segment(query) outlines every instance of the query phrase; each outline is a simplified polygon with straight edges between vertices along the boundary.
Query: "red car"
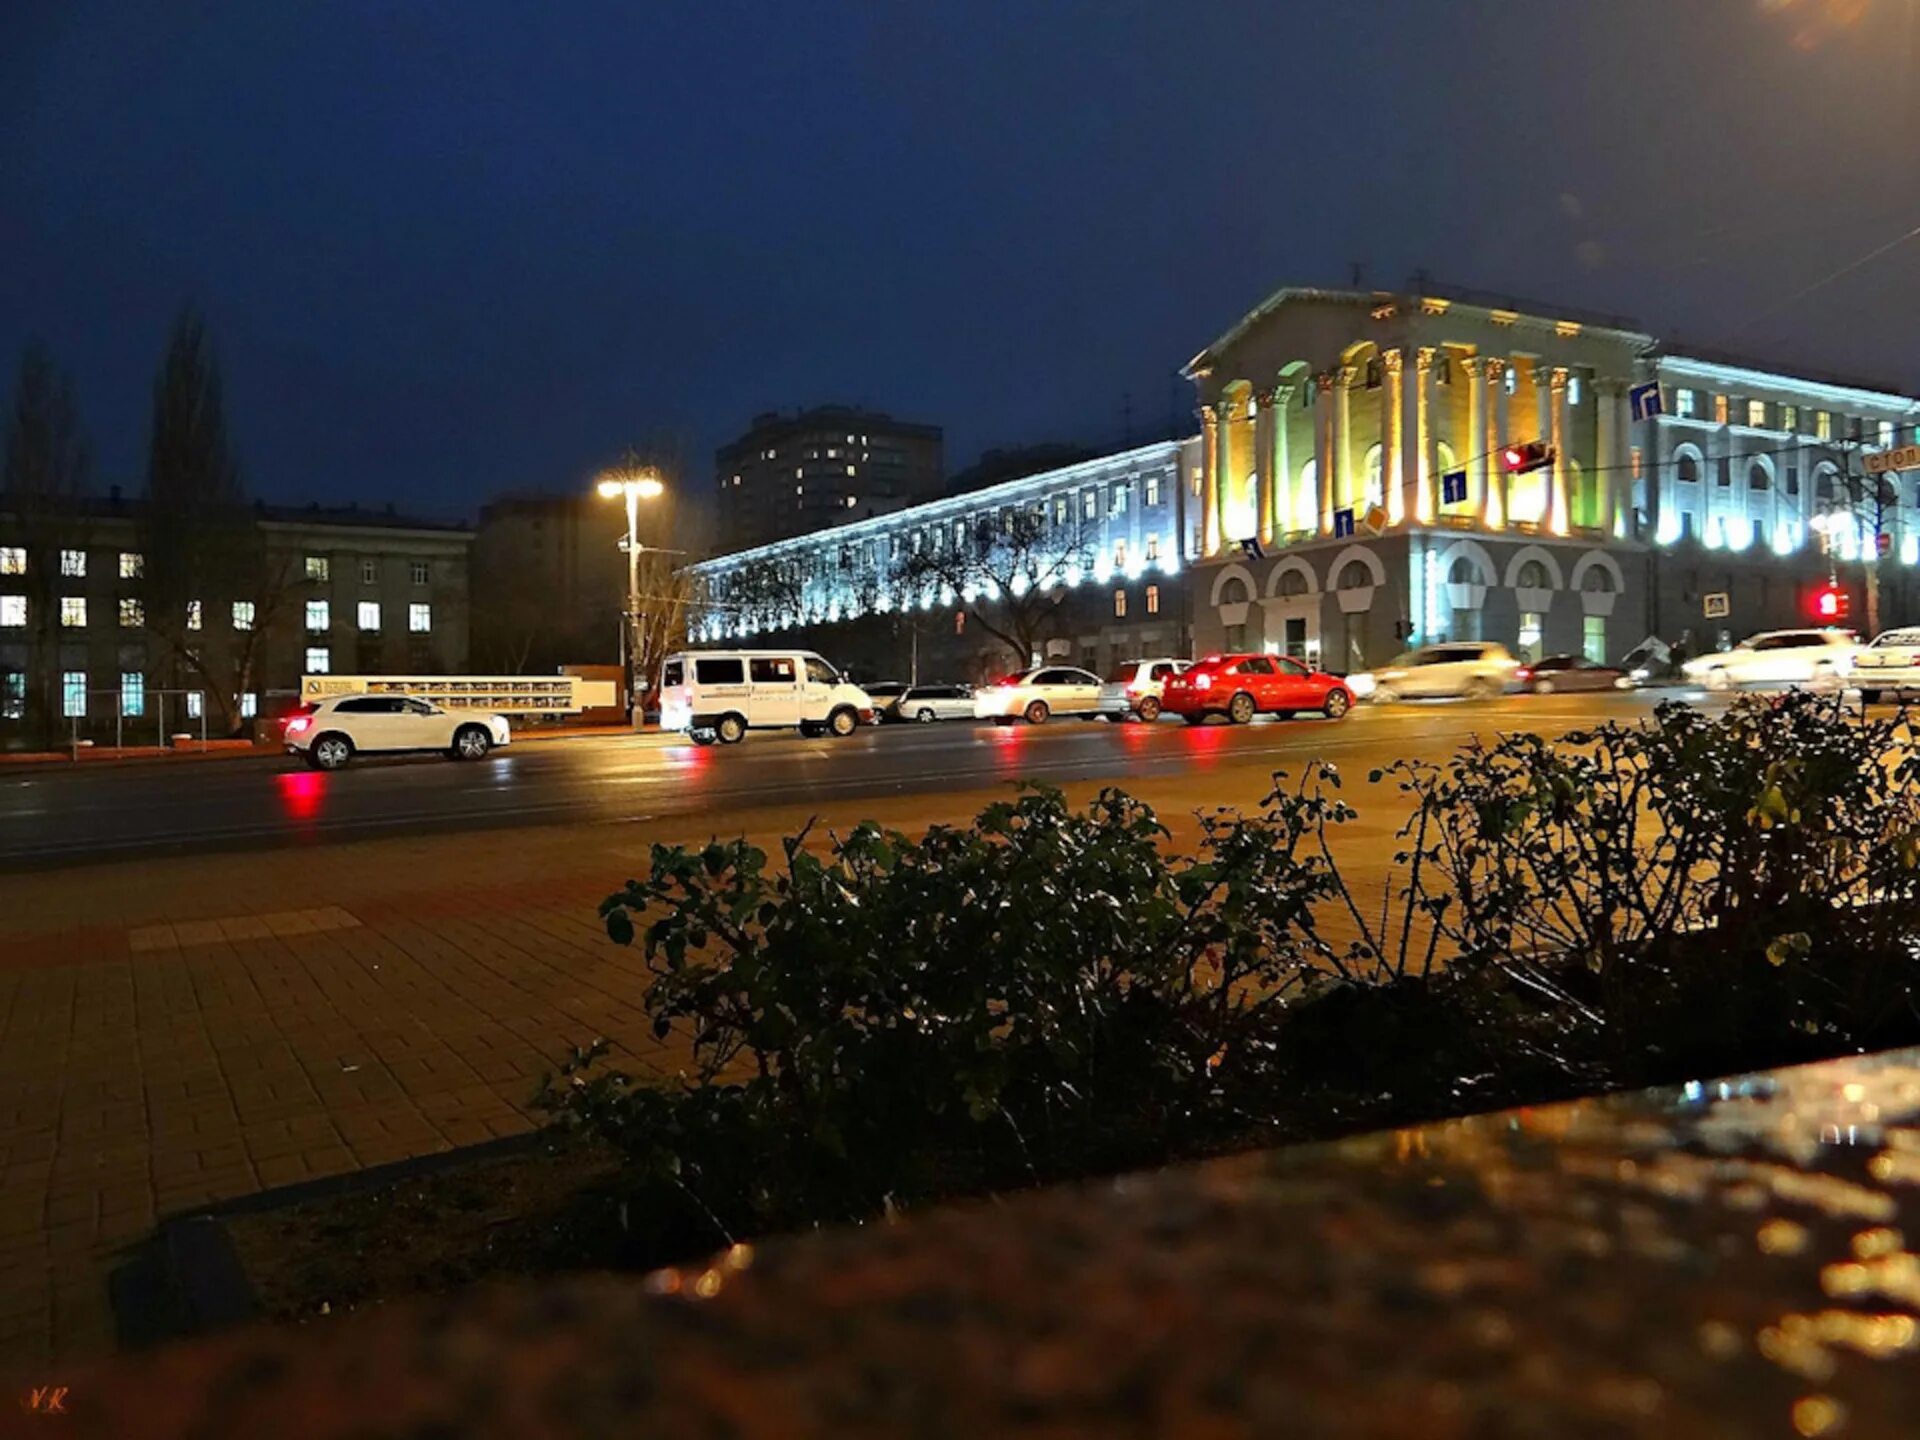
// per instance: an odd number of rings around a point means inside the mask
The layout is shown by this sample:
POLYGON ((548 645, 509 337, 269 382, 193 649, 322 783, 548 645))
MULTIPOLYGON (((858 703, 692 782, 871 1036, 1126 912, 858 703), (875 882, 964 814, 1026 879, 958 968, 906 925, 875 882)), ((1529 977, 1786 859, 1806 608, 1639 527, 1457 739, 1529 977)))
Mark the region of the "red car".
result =
POLYGON ((1225 715, 1233 724, 1246 724, 1261 712, 1288 715, 1314 711, 1336 720, 1346 715, 1353 703, 1353 694, 1339 677, 1314 670, 1291 657, 1265 654, 1210 655, 1165 682, 1163 709, 1181 716, 1188 724, 1199 725, 1214 715, 1225 715))

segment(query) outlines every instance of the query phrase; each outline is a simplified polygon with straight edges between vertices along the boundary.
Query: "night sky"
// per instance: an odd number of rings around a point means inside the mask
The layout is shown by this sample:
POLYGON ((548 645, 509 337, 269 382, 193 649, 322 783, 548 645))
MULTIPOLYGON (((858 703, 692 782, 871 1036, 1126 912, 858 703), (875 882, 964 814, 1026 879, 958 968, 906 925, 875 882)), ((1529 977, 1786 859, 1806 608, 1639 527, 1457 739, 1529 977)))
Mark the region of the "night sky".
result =
POLYGON ((182 303, 203 308, 222 358, 238 455, 250 490, 273 501, 357 500, 452 516, 502 489, 573 487, 629 443, 679 445, 690 491, 707 493, 711 450, 760 409, 842 400, 945 425, 951 469, 990 445, 1060 439, 1117 444, 1128 394, 1136 428, 1167 423, 1178 366, 1281 283, 1400 284, 1410 273, 1635 316, 1656 333, 1920 385, 1920 237, 1818 285, 1920 223, 1915 0, 1325 0, 1314 3, 668 3, 344 3, 14 0, 0 8, 0 354, 8 387, 23 339, 38 333, 73 373, 96 456, 96 485, 142 486, 151 375, 182 303))

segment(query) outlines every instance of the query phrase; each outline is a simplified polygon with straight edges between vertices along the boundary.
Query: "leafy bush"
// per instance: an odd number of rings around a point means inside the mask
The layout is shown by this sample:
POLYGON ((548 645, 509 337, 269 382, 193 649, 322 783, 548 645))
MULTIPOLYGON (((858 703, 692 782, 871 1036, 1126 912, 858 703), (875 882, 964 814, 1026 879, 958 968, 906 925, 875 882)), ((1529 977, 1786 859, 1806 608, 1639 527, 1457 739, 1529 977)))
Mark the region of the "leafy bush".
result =
POLYGON ((561 1124, 608 1138, 631 1159, 654 1254, 773 1229, 873 1214, 897 1203, 1146 1163, 1248 1140, 1317 1134, 1920 1039, 1912 940, 1920 914, 1920 793, 1904 721, 1861 723, 1831 700, 1739 703, 1722 719, 1670 705, 1644 726, 1609 725, 1550 744, 1527 735, 1469 748, 1444 766, 1409 761, 1389 770, 1412 805, 1388 905, 1364 915, 1331 857, 1329 834, 1352 816, 1330 766, 1279 777, 1260 814, 1204 813, 1195 855, 1174 856, 1152 811, 1115 789, 1078 812, 1048 788, 987 806, 972 825, 912 837, 865 824, 815 850, 794 836, 778 866, 744 841, 652 850, 650 870, 601 906, 611 939, 643 948, 654 1028, 692 1038, 692 1072, 663 1087, 599 1067, 603 1044, 578 1051, 541 1099, 561 1124))

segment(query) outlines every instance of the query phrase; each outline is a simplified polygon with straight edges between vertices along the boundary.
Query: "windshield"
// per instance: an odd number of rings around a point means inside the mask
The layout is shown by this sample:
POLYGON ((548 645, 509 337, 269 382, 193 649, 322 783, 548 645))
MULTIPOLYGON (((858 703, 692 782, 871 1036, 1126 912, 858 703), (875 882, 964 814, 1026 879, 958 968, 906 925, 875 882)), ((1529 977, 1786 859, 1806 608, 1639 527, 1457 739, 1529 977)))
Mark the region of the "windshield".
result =
POLYGON ((1109 683, 1124 684, 1129 683, 1136 677, 1139 667, 1136 661, 1118 665, 1107 677, 1109 683))

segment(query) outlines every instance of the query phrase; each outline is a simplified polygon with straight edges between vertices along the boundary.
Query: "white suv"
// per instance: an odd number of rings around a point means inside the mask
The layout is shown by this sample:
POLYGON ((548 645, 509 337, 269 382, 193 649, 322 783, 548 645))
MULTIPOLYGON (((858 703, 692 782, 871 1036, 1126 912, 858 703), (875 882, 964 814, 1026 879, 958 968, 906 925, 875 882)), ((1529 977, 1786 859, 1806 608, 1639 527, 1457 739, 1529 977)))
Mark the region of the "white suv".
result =
POLYGON ((1760 633, 1727 651, 1703 655, 1686 662, 1682 668, 1685 678, 1714 690, 1726 690, 1749 684, 1772 684, 1832 690, 1843 684, 1859 646, 1851 632, 1834 629, 1804 629, 1760 633))
POLYGON ((1502 645, 1474 640, 1430 645, 1401 655, 1375 674, 1372 698, 1383 703, 1404 697, 1466 696, 1484 698, 1501 694, 1514 679, 1519 664, 1502 645))
POLYGON ((302 708, 285 722, 283 738, 288 753, 302 756, 311 767, 337 771, 359 753, 437 751, 458 760, 477 760, 511 741, 508 718, 496 713, 445 710, 424 700, 398 695, 349 695, 328 698, 302 708))

